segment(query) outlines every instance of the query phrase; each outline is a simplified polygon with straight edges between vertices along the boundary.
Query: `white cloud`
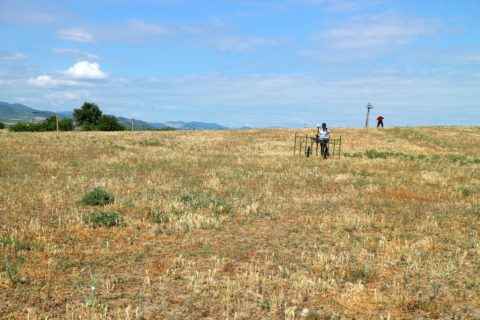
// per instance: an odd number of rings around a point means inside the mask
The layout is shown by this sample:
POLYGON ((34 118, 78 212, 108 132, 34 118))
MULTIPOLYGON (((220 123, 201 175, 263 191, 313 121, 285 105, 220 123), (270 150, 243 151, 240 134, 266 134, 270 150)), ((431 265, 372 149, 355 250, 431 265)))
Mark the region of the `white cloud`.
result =
POLYGON ((167 35, 170 32, 164 27, 156 24, 148 23, 144 21, 140 20, 131 20, 127 22, 127 27, 136 34, 146 36, 144 35, 159 36, 167 35))
POLYGON ((0 79, 0 85, 5 86, 10 86, 16 84, 17 81, 12 79, 0 79))
MULTIPOLYGON (((253 125, 277 125, 288 120, 292 115, 301 118, 297 125, 314 118, 321 114, 327 123, 334 122, 338 125, 350 125, 361 126, 364 121, 364 106, 370 100, 375 106, 375 110, 381 112, 396 124, 419 124, 436 123, 429 116, 419 115, 418 107, 423 113, 442 112, 453 105, 458 96, 469 97, 462 103, 468 106, 478 101, 477 79, 467 79, 452 85, 451 79, 446 75, 435 77, 420 74, 370 75, 348 78, 315 77, 301 74, 289 75, 263 75, 236 77, 214 75, 206 76, 190 76, 166 78, 144 78, 128 79, 129 83, 115 84, 108 82, 108 90, 91 89, 96 91, 96 96, 103 96, 106 105, 124 105, 124 101, 140 96, 144 104, 143 110, 149 119, 161 121, 174 119, 212 121, 234 126, 245 123, 246 119, 253 125), (178 106, 178 109, 157 109, 152 106, 178 106), (412 115, 418 115, 419 119, 411 120, 412 115), (403 111, 410 116, 406 117, 402 115, 403 111)), ((131 112, 132 108, 124 107, 124 113, 131 112)), ((465 112, 472 117, 472 111, 465 112)), ((437 120, 443 117, 438 115, 437 120)))
POLYGON ((61 15, 47 12, 45 6, 41 7, 37 2, 29 0, 15 1, 17 0, 4 0, 0 2, 0 21, 23 25, 34 26, 42 26, 51 24, 59 20, 60 16, 61 15))
POLYGON ((31 86, 45 88, 51 88, 61 86, 73 86, 77 84, 75 81, 64 79, 55 79, 48 75, 41 75, 35 78, 30 78, 27 83, 31 86))
POLYGON ((281 46, 290 43, 289 39, 285 37, 270 38, 246 34, 232 33, 232 27, 226 21, 228 20, 217 17, 211 17, 206 23, 194 25, 181 25, 176 30, 176 34, 187 39, 182 41, 182 45, 188 44, 196 48, 203 47, 209 47, 224 52, 230 52, 241 53, 251 51, 261 47, 281 46))
POLYGON ((87 91, 64 91, 60 92, 56 92, 45 95, 45 98, 52 100, 61 101, 80 100, 88 98, 91 94, 87 91))
POLYGON ((388 47, 404 45, 413 42, 418 36, 426 36, 433 33, 435 27, 425 21, 413 18, 404 17, 392 14, 383 14, 381 15, 367 16, 357 17, 346 25, 340 27, 327 30, 314 36, 314 40, 327 43, 332 47, 338 49, 382 49, 388 47))
POLYGON ((383 0, 364 0, 360 1, 356 0, 357 1, 347 0, 300 0, 301 3, 312 4, 320 6, 323 10, 330 11, 354 11, 362 9, 369 7, 376 6, 384 4, 389 1, 383 0))
POLYGON ((93 80, 103 80, 108 78, 109 74, 102 71, 98 63, 91 63, 87 61, 80 61, 65 71, 51 75, 42 75, 28 79, 28 83, 30 86, 44 88, 52 88, 64 86, 79 87, 88 86, 88 81, 93 80))
POLYGON ((21 83, 7 91, 7 102, 22 96, 39 105, 59 105, 58 110, 64 110, 74 102, 94 101, 110 112, 118 107, 114 114, 121 116, 130 116, 134 113, 143 113, 142 117, 134 117, 148 121, 187 120, 212 121, 231 126, 238 126, 248 123, 252 125, 267 126, 289 123, 303 126, 303 121, 319 121, 318 117, 333 126, 361 126, 364 122, 364 106, 370 100, 375 106, 374 112, 381 112, 390 122, 399 125, 422 125, 439 123, 472 124, 472 119, 478 118, 478 78, 453 78, 446 74, 435 75, 416 73, 385 74, 343 78, 319 77, 300 74, 243 76, 239 77, 213 75, 160 78, 143 78, 115 79, 97 84, 80 81, 74 86, 46 92, 43 88, 58 85, 66 80, 55 79, 53 75, 31 79, 31 84, 43 85, 40 90, 22 87, 21 83), (453 107, 461 114, 447 120, 445 114, 453 107), (458 100, 459 95, 465 99, 458 100))
POLYGON ((80 60, 97 61, 100 59, 98 55, 93 54, 81 51, 81 50, 70 48, 55 48, 52 50, 54 54, 68 56, 80 60))
POLYGON ((415 43, 418 38, 432 35, 436 30, 438 26, 435 21, 431 21, 423 20, 413 17, 402 16, 394 13, 387 13, 375 15, 364 15, 353 18, 339 26, 315 33, 312 37, 312 47, 301 50, 298 52, 302 56, 328 61, 338 61, 357 60, 369 58, 380 53, 387 52, 397 48, 415 43))
POLYGON ((221 36, 209 39, 209 42, 212 43, 215 48, 221 51, 240 52, 244 52, 252 50, 258 47, 265 46, 273 46, 280 45, 286 41, 275 39, 270 39, 255 37, 247 37, 225 36, 221 36))
POLYGON ((75 79, 94 80, 108 79, 109 74, 102 71, 98 63, 91 63, 87 61, 80 61, 68 69, 65 73, 66 75, 75 79))
POLYGON ((19 61, 25 60, 27 57, 27 56, 21 53, 13 53, 4 51, 0 51, 0 60, 19 61))
POLYGON ((474 52, 462 55, 460 58, 460 60, 461 60, 468 63, 480 63, 480 51, 478 52, 474 52))
POLYGON ((200 35, 206 32, 205 28, 197 26, 193 26, 185 25, 179 28, 179 30, 188 34, 195 35, 200 35))
POLYGON ((43 76, 39 76, 36 78, 30 78, 28 81, 29 85, 40 87, 48 87, 53 85, 55 81, 55 80, 51 78, 52 77, 45 75, 41 75, 43 76))
POLYGON ((57 35, 64 39, 73 41, 86 43, 105 42, 125 42, 129 43, 133 42, 137 42, 154 39, 162 39, 172 33, 172 31, 161 25, 140 20, 128 20, 121 23, 111 24, 96 24, 90 27, 90 30, 95 30, 94 34, 90 31, 84 28, 70 28, 57 31, 57 35))
POLYGON ((67 29, 59 30, 57 33, 61 38, 77 42, 87 43, 91 43, 95 42, 94 36, 88 31, 82 28, 69 28, 67 29))

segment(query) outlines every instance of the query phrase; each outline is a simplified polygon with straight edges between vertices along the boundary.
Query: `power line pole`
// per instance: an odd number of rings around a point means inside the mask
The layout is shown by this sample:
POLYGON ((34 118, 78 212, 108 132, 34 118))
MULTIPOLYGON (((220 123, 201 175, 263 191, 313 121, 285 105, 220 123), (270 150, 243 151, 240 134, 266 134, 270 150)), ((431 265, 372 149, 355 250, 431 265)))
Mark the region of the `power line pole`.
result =
POLYGON ((132 116, 131 126, 131 130, 133 133, 134 129, 134 119, 132 116))
POLYGON ((366 104, 367 112, 366 119, 365 128, 368 128, 369 118, 370 109, 374 108, 373 107, 373 106, 369 101, 367 105, 366 104))
POLYGON ((59 126, 58 113, 55 113, 56 119, 56 130, 58 133, 59 129, 59 126))

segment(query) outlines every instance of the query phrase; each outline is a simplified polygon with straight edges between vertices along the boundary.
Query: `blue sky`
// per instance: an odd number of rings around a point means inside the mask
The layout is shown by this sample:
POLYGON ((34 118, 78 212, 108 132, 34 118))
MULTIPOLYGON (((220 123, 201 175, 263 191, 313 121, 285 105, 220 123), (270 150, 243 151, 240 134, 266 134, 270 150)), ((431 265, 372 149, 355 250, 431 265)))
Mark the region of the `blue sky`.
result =
POLYGON ((215 122, 232 127, 250 126, 257 127, 278 126, 295 128, 327 121, 330 127, 360 127, 364 124, 365 106, 369 101, 374 104, 373 117, 384 115, 386 126, 451 125, 480 125, 480 0, 434 1, 354 0, 228 0, 220 1, 178 0, 78 0, 64 1, 42 0, 0 0, 0 101, 23 103, 34 108, 61 111, 77 109, 84 101, 96 102, 105 113, 157 122, 174 120, 215 122))

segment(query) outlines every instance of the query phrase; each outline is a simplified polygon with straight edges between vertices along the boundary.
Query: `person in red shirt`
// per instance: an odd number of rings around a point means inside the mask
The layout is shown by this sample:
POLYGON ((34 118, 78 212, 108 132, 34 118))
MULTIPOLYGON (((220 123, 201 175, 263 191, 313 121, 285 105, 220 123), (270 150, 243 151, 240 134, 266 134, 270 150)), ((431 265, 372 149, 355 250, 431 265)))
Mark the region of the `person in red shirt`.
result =
POLYGON ((382 117, 381 115, 377 117, 377 129, 381 124, 382 129, 384 127, 383 122, 384 117, 382 117))

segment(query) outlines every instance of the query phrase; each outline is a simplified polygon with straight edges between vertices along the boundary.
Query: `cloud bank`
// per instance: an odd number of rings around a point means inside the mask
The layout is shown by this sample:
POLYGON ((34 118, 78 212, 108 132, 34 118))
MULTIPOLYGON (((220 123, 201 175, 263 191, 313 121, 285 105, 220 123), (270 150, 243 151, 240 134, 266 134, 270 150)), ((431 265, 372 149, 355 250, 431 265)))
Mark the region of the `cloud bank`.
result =
POLYGON ((69 28, 67 29, 63 29, 58 31, 57 33, 59 37, 64 39, 76 42, 87 43, 91 43, 95 42, 94 36, 88 31, 82 28, 69 28))
POLYGON ((74 87, 83 87, 92 81, 106 80, 109 78, 109 74, 101 70, 99 63, 91 63, 87 61, 80 61, 65 71, 55 73, 51 75, 39 75, 39 76, 30 78, 27 82, 30 86, 44 88, 52 88, 65 86, 74 87))
POLYGON ((68 69, 65 73, 68 77, 69 76, 74 79, 93 80, 101 80, 109 78, 109 74, 101 70, 100 69, 100 65, 97 63, 91 63, 87 61, 80 61, 68 69))

